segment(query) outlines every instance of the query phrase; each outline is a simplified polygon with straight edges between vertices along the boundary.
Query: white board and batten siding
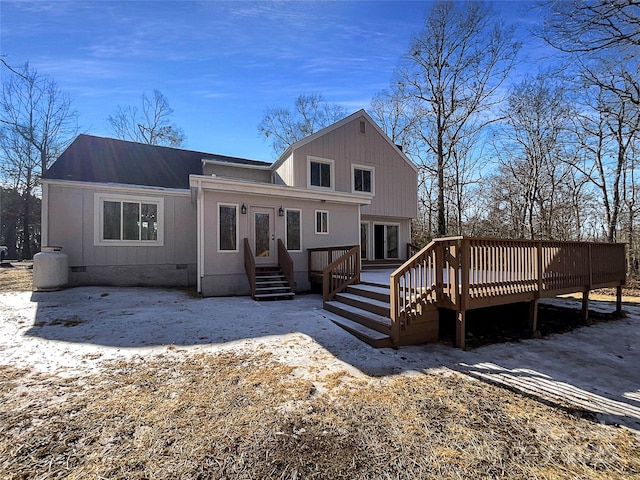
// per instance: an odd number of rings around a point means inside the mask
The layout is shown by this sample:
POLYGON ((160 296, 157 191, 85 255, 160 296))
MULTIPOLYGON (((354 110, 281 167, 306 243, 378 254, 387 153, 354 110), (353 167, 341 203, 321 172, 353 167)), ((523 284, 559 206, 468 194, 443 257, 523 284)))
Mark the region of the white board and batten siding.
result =
POLYGON ((70 284, 150 285, 186 286, 194 283, 196 261, 196 206, 192 204, 189 191, 121 186, 102 186, 90 183, 55 181, 44 181, 43 200, 49 208, 43 210, 43 219, 46 223, 46 236, 43 241, 50 245, 61 246, 68 256, 71 273, 70 284), (108 197, 161 199, 163 208, 162 243, 154 245, 101 245, 97 237, 96 201, 102 194, 108 197))
POLYGON ((362 214, 371 216, 413 218, 417 216, 417 170, 395 145, 390 142, 379 129, 364 116, 358 116, 350 121, 293 149, 293 156, 279 166, 282 178, 293 181, 290 185, 306 188, 308 184, 309 172, 308 167, 310 159, 315 159, 330 161, 335 169, 333 173, 334 184, 331 189, 336 191, 353 193, 353 166, 372 167, 374 174, 374 194, 370 205, 362 206, 362 214))

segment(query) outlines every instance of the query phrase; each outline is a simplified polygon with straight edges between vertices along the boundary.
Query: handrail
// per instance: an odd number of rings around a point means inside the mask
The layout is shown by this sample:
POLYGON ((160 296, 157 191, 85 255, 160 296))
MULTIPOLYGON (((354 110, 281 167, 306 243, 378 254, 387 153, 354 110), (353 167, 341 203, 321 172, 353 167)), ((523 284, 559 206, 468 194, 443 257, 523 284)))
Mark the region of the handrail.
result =
POLYGON ((294 282, 294 265, 293 260, 281 239, 278 239, 278 263, 287 281, 290 288, 293 288, 294 282))
POLYGON ((323 300, 326 302, 331 300, 339 293, 347 288, 351 284, 360 282, 360 246, 358 245, 353 247, 346 253, 325 267, 322 272, 323 283, 323 300))
POLYGON ((407 243, 406 246, 407 259, 409 259, 412 257, 422 249, 416 245, 411 243, 407 243))
POLYGON ((322 281, 322 273, 325 267, 352 249, 355 245, 350 245, 346 246, 320 247, 306 249, 308 252, 308 271, 309 281, 312 283, 322 281))
POLYGON ((251 249, 250 244, 248 238, 244 238, 244 265, 246 274, 249 281, 251 292, 251 296, 255 297, 256 290, 255 265, 255 261, 253 253, 251 249))

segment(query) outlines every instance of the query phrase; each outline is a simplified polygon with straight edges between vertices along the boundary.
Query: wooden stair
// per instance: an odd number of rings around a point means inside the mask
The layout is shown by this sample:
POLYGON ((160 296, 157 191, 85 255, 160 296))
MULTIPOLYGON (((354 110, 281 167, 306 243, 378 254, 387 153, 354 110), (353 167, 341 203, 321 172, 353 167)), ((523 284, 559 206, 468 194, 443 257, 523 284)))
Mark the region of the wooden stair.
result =
POLYGON ((371 283, 361 283, 347 287, 344 292, 336 294, 333 300, 324 303, 324 309, 333 314, 328 317, 334 323, 370 345, 377 348, 394 347, 390 335, 391 324, 390 315, 390 291, 388 286, 371 283))
POLYGON ((266 267, 255 267, 255 294, 253 298, 258 301, 263 300, 278 300, 291 299, 295 297, 295 293, 292 292, 291 287, 279 266, 270 266, 266 267))

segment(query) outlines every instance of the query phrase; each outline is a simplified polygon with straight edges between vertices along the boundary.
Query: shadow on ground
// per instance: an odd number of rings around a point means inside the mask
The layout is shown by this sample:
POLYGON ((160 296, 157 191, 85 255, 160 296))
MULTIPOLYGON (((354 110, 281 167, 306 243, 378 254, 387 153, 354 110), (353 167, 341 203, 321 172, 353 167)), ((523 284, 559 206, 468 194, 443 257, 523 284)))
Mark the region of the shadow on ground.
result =
MULTIPOLYGON (((640 307, 626 305, 627 317, 613 321, 603 321, 614 306, 603 302, 590 303, 597 322, 591 327, 580 327, 575 313, 557 309, 568 305, 578 309, 581 303, 570 300, 553 300, 547 307, 554 317, 566 317, 571 328, 566 333, 549 335, 541 339, 525 339, 518 333, 520 321, 515 322, 515 334, 502 338, 506 343, 492 343, 496 334, 481 328, 486 319, 470 326, 470 341, 478 347, 467 351, 456 349, 445 343, 377 350, 361 342, 330 322, 322 309, 321 297, 317 295, 300 295, 291 301, 271 302, 256 302, 247 297, 219 298, 197 298, 185 291, 139 288, 82 287, 55 292, 35 292, 30 301, 37 304, 35 323, 25 332, 28 336, 63 342, 129 349, 168 345, 182 346, 219 345, 250 339, 258 341, 270 337, 285 337, 300 334, 344 363, 370 376, 392 375, 407 371, 427 372, 442 369, 450 369, 478 380, 496 384, 595 421, 622 425, 640 431, 640 307)), ((300 354, 305 355, 304 347, 291 343, 286 348, 300 348, 300 354)), ((521 318, 515 309, 514 317, 521 318)))

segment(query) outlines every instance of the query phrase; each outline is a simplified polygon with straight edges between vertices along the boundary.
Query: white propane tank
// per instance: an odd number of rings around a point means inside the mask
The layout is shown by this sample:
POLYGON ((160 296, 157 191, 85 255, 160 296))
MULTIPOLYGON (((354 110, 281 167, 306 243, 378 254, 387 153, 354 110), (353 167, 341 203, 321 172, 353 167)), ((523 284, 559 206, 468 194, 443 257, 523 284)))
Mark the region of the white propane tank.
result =
POLYGON ((68 283, 68 256, 61 252, 62 247, 50 246, 42 247, 42 251, 34 256, 33 273, 33 285, 38 290, 57 290, 68 283))

